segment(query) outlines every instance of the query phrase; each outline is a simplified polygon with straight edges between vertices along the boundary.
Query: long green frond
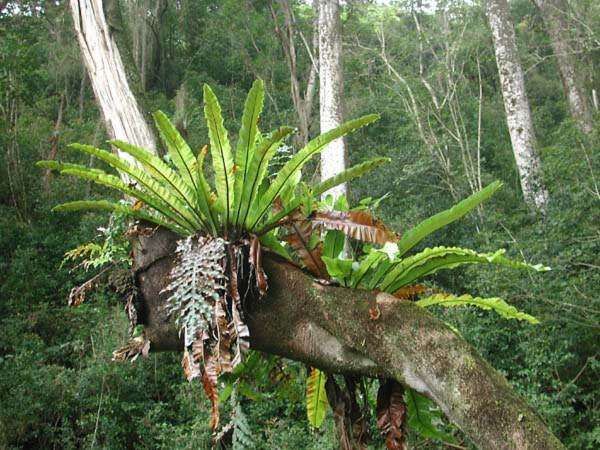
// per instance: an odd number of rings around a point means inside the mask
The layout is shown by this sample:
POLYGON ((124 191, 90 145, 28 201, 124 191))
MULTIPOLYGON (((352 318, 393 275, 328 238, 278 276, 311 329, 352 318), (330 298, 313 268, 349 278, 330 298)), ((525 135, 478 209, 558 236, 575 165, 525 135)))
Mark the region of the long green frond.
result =
POLYGON ((473 250, 455 247, 436 247, 428 248, 417 254, 399 261, 394 266, 387 274, 383 280, 380 289, 387 292, 392 292, 425 276, 431 275, 441 269, 450 269, 465 264, 491 264, 502 265, 517 269, 525 269, 539 271, 545 271, 551 269, 540 264, 534 265, 523 262, 512 260, 504 256, 505 251, 501 249, 493 253, 478 253, 473 250))
POLYGON ((501 182, 495 181, 480 191, 473 194, 449 209, 441 212, 423 221, 407 232, 406 232, 398 243, 399 251, 399 256, 403 255, 431 233, 459 219, 489 198, 502 186, 501 182))
POLYGON ((69 175, 92 181, 98 184, 106 186, 116 190, 128 196, 133 197, 141 201, 161 215, 174 222, 182 228, 187 230, 189 234, 193 234, 196 230, 170 205, 154 195, 135 188, 124 182, 118 177, 98 170, 91 171, 86 169, 76 168, 66 168, 61 171, 61 174, 69 175))
POLYGON ((69 147, 97 157, 118 170, 126 174, 139 183, 155 195, 172 206, 195 228, 199 230, 203 228, 200 219, 194 214, 192 205, 186 204, 185 199, 178 193, 172 190, 169 186, 147 174, 141 169, 128 163, 117 156, 107 151, 92 146, 80 144, 71 144, 69 147))
POLYGON ((174 170, 160 158, 152 153, 146 150, 123 141, 115 140, 110 141, 110 143, 122 151, 131 155, 145 167, 155 179, 164 185, 169 189, 176 193, 191 210, 195 211, 202 223, 206 224, 210 212, 205 204, 201 200, 197 198, 197 194, 183 179, 181 175, 174 170))
POLYGON ((314 368, 311 368, 309 376, 307 379, 306 397, 307 415, 310 425, 315 428, 319 428, 322 424, 327 412, 328 404, 325 388, 326 378, 326 374, 318 369, 314 368))
POLYGON ((128 206, 122 204, 110 202, 105 200, 100 200, 96 201, 74 201, 55 206, 52 210, 58 212, 66 212, 84 210, 101 210, 120 213, 125 215, 131 217, 151 222, 171 230, 181 235, 188 235, 187 231, 174 223, 165 221, 153 215, 148 214, 140 210, 136 210, 128 206))
POLYGON ((235 176, 235 190, 234 199, 236 204, 235 211, 235 216, 233 219, 233 224, 238 225, 240 216, 242 191, 249 176, 249 167, 252 160, 258 132, 258 121, 263 108, 264 100, 264 85, 262 80, 257 79, 249 92, 246 100, 242 119, 242 123, 237 144, 235 158, 236 169, 235 176))
POLYGON ((290 127, 282 127, 275 131, 268 137, 262 140, 258 145, 248 168, 248 177, 243 187, 240 202, 240 217, 239 224, 248 224, 249 219, 253 217, 250 213, 256 205, 259 188, 265 178, 270 160, 272 159, 284 139, 295 130, 290 127))
POLYGON ((45 169, 61 171, 65 169, 73 169, 86 170, 98 173, 106 173, 99 169, 95 168, 91 168, 83 165, 68 163, 63 162, 54 160, 42 160, 35 163, 37 167, 45 169))
POLYGON ((317 199, 322 194, 334 187, 352 180, 353 179, 359 177, 372 170, 383 163, 390 162, 390 158, 378 157, 379 158, 374 158, 354 166, 326 180, 325 180, 314 186, 313 190, 313 194, 317 199))
POLYGON ((321 151, 332 141, 377 120, 380 117, 376 114, 372 114, 353 120, 347 122, 334 129, 322 134, 310 142, 285 164, 271 185, 261 199, 259 204, 250 229, 254 228, 268 210, 281 191, 290 181, 295 172, 301 169, 304 164, 313 156, 321 151))
POLYGON ((510 305, 500 298, 489 298, 473 297, 467 294, 460 296, 456 296, 445 294, 436 294, 436 295, 418 300, 417 305, 424 307, 438 305, 446 307, 469 306, 474 306, 486 310, 492 310, 507 319, 511 319, 524 320, 533 324, 539 323, 539 320, 532 316, 518 310, 514 306, 510 305))
POLYGON ((233 182, 234 162, 228 137, 227 132, 224 126, 219 102, 211 88, 205 84, 204 87, 204 111, 209 133, 210 148, 215 176, 215 183, 218 197, 217 201, 221 209, 225 214, 225 222, 226 226, 230 222, 231 210, 234 203, 234 189, 233 182))
POLYGON ((158 111, 153 114, 156 127, 162 140, 166 147, 173 162, 177 168, 184 182, 193 190, 197 189, 194 171, 192 169, 196 159, 190 148, 179 132, 166 115, 162 111, 158 111))

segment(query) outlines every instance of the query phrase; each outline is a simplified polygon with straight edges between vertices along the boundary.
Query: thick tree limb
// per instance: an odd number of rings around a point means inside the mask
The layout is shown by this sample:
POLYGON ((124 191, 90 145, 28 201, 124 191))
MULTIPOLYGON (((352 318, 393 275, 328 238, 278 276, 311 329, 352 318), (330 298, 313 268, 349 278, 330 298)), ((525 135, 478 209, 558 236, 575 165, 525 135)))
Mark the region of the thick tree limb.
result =
MULTIPOLYGON (((269 291, 265 298, 247 303, 247 321, 251 335, 251 346, 255 349, 301 361, 329 372, 389 377, 428 395, 440 406, 450 420, 461 428, 479 447, 489 449, 554 449, 563 448, 536 413, 512 389, 505 378, 484 361, 466 341, 442 322, 412 302, 399 300, 388 294, 321 285, 298 268, 273 256, 266 256, 264 266, 269 278, 269 291), (369 308, 378 308, 381 313, 377 320, 371 320, 369 308)), ((182 348, 179 338, 163 307, 166 295, 159 292, 167 285, 172 261, 175 237, 167 231, 158 230, 152 237, 140 237, 134 246, 135 268, 144 306, 140 314, 153 350, 178 350, 182 348)))

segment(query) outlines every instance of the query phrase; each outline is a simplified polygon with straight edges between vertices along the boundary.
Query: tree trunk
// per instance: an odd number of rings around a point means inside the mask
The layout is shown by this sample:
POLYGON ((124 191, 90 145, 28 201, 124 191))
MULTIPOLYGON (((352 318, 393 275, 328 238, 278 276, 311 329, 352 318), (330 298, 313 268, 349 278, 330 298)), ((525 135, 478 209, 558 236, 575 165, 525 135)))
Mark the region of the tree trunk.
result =
MULTIPOLYGON (((331 372, 393 378, 428 395, 438 403, 450 419, 464 430, 477 446, 492 449, 555 449, 563 447, 526 403, 512 391, 506 380, 476 354, 472 347, 444 324, 413 303, 399 300, 387 294, 322 286, 299 269, 268 255, 264 262, 270 285, 268 295, 260 301, 248 301, 247 321, 250 328, 252 345, 255 349, 294 359, 331 372), (370 320, 369 308, 378 308, 381 313, 377 320, 370 320)), ((153 150, 154 140, 128 87, 120 57, 106 27, 100 0, 70 0, 78 37, 94 90, 110 135, 153 150)), ((177 330, 166 315, 164 289, 168 283, 176 237, 170 232, 159 229, 151 236, 140 236, 133 242, 135 277, 140 289, 139 317, 154 350, 178 350, 182 348, 177 330)))
MULTIPOLYGON (((49 160, 55 160, 58 153, 59 144, 60 138, 60 131, 62 123, 64 108, 65 110, 66 92, 62 92, 60 98, 59 107, 57 117, 52 135, 50 139, 51 147, 46 159, 49 160)), ((44 192, 48 194, 49 188, 50 178, 52 174, 52 170, 48 169, 44 173, 42 185, 44 192)))
MULTIPOLYGON (((320 131, 324 133, 342 124, 343 120, 343 88, 341 22, 340 17, 340 6, 338 0, 319 0, 319 55, 320 131)), ((321 179, 327 179, 345 170, 346 164, 346 151, 343 138, 339 138, 331 142, 321 153, 321 179)), ((324 195, 332 194, 334 198, 347 194, 347 187, 345 183, 327 191, 324 195)))
MULTIPOLYGON (((105 19, 102 0, 70 0, 75 30, 94 93, 106 124, 108 133, 111 138, 123 140, 155 152, 155 139, 141 112, 128 84, 121 56, 105 19)), ((133 162, 133 158, 126 153, 118 152, 121 157, 133 162)))
MULTIPOLYGON (((317 61, 315 53, 317 49, 313 38, 313 45, 311 50, 301 31, 296 29, 295 20, 289 0, 278 0, 277 2, 283 14, 284 24, 283 30, 279 25, 277 15, 272 3, 270 3, 270 10, 275 27, 275 31, 280 41, 287 62, 290 75, 290 87, 292 100, 298 117, 298 125, 299 131, 297 139, 297 143, 301 146, 307 145, 309 139, 313 100, 316 89, 317 65, 317 61), (311 60, 310 66, 306 80, 306 87, 303 95, 301 92, 301 85, 298 70, 297 55, 294 37, 296 33, 300 34, 307 51, 311 60)), ((316 26, 312 36, 317 37, 316 26)))
POLYGON ((590 105, 584 91, 581 79, 576 68, 575 51, 569 43, 569 30, 565 18, 568 8, 566 0, 533 0, 541 14, 556 57, 560 75, 572 118, 583 133, 589 134, 593 131, 594 125, 590 105))
MULTIPOLYGON (((267 296, 259 300, 247 299, 246 304, 252 347, 257 350, 297 360, 331 373, 392 378, 432 398, 442 409, 450 420, 461 428, 478 447, 485 449, 532 449, 547 450, 563 448, 537 415, 511 388, 506 379, 485 362, 468 343, 446 325, 413 302, 399 300, 389 294, 321 285, 298 268, 267 253, 263 264, 270 283, 267 296), (371 320, 370 308, 378 308, 381 314, 377 320, 371 320)), ((152 350, 181 350, 183 345, 165 307, 167 294, 161 293, 169 281, 176 235, 160 229, 151 237, 140 236, 134 243, 134 268, 138 285, 143 298, 138 317, 144 325, 152 350)))
POLYGON ((543 184, 541 172, 541 163, 536 148, 536 141, 530 107, 525 89, 524 74, 518 55, 515 34, 511 20, 507 0, 486 0, 486 13, 493 37, 496 59, 500 80, 509 131, 524 198, 529 207, 544 211, 548 198, 548 194, 543 184))

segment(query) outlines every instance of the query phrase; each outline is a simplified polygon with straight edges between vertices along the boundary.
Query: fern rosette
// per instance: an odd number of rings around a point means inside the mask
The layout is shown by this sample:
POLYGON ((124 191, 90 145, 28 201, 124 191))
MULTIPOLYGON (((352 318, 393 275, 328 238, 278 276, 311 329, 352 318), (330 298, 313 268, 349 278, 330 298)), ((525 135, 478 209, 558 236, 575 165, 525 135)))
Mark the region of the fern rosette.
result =
MULTIPOLYGON (((533 316, 519 311, 504 300, 443 293, 426 284, 437 272, 471 264, 501 265, 517 269, 544 271, 547 267, 511 260, 501 250, 491 253, 481 253, 465 248, 438 246, 407 255, 429 235, 464 216, 490 197, 502 186, 497 181, 452 207, 425 220, 400 236, 374 217, 366 201, 351 209, 344 198, 333 201, 320 199, 329 189, 363 175, 386 162, 388 158, 376 158, 363 162, 313 186, 300 181, 302 168, 331 142, 377 120, 375 114, 352 120, 315 138, 294 154, 285 141, 295 131, 289 127, 282 127, 269 133, 261 133, 258 125, 264 102, 263 81, 256 80, 247 96, 235 147, 231 145, 218 100, 209 86, 204 85, 204 114, 208 130, 209 145, 195 154, 165 114, 160 111, 154 114, 155 124, 168 156, 165 160, 149 150, 116 140, 109 142, 122 156, 89 145, 73 144, 72 149, 97 158, 117 171, 112 173, 75 164, 55 161, 39 161, 38 166, 106 186, 125 195, 126 201, 72 201, 55 207, 55 211, 105 210, 168 229, 180 236, 170 282, 164 292, 168 297, 166 307, 178 326, 182 337, 184 373, 188 379, 200 378, 212 405, 211 425, 215 430, 219 423, 217 377, 223 373, 234 374, 249 346, 249 332, 244 320, 244 298, 249 291, 255 300, 267 292, 267 277, 261 265, 263 247, 301 266, 316 278, 351 288, 382 290, 401 299, 415 300, 419 306, 471 306, 494 311, 506 318, 537 322, 533 316), (205 159, 210 154, 211 176, 206 175, 205 159)), ((418 409, 431 408, 427 399, 410 390, 405 392, 394 386, 382 384, 381 428, 390 440, 400 432, 399 424, 407 411, 408 422, 430 437, 446 439, 429 421, 435 415, 418 409)), ((312 367, 307 381, 308 417, 314 427, 321 426, 328 403, 325 394, 325 382, 335 383, 334 379, 312 367)), ((233 410, 239 422, 246 420, 238 402, 233 410)), ((130 347, 148 350, 143 340, 130 347)), ((128 350, 123 355, 135 354, 128 350)))

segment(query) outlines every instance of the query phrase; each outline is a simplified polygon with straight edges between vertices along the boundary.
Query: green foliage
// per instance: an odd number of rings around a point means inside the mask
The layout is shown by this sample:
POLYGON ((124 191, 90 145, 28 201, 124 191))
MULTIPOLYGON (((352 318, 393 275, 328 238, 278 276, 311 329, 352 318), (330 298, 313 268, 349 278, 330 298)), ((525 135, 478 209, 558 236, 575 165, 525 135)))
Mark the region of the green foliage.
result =
MULTIPOLYGON (((413 246, 428 234, 461 217, 491 195, 500 187, 500 183, 494 183, 483 190, 462 201, 450 209, 425 220, 405 234, 404 243, 387 243, 381 248, 369 246, 359 249, 357 259, 344 258, 339 243, 335 237, 325 238, 322 259, 330 276, 345 286, 356 288, 376 289, 393 294, 403 287, 408 286, 434 274, 441 269, 453 269, 466 264, 489 264, 505 266, 516 269, 523 269, 541 272, 551 269, 540 264, 533 265, 504 257, 505 250, 501 249, 493 253, 478 253, 472 250, 456 247, 441 247, 428 248, 411 256, 403 257, 406 249, 413 246)), ((439 304, 445 306, 475 306, 487 310, 493 310, 505 318, 525 320, 531 323, 539 323, 533 316, 520 312, 500 298, 474 298, 468 294, 458 297, 445 294, 439 294, 419 300, 417 304, 424 307, 439 304)))
MULTIPOLYGON (((38 161, 38 167, 60 170, 62 174, 83 178, 112 188, 140 201, 132 207, 107 201, 73 201, 55 207, 54 211, 72 211, 84 209, 106 210, 148 221, 172 230, 181 235, 187 236, 202 232, 228 237, 230 233, 239 238, 244 233, 255 233, 273 226, 279 219, 267 218, 277 198, 288 200, 297 183, 302 167, 330 142, 376 120, 378 115, 369 115, 346 123, 314 139, 283 165, 265 192, 260 189, 269 163, 285 137, 291 132, 291 128, 282 128, 268 136, 259 136, 258 123, 264 97, 263 81, 256 81, 247 97, 235 162, 217 98, 209 86, 204 86, 205 117, 208 128, 216 193, 216 200, 203 174, 203 153, 195 155, 165 114, 159 111, 154 116, 156 126, 173 162, 173 168, 150 152, 121 141, 110 141, 114 146, 135 159, 135 165, 123 158, 89 145, 71 144, 72 148, 100 158, 123 175, 136 181, 140 186, 122 181, 117 177, 98 170, 50 161, 38 161)), ((325 181, 316 188, 318 193, 365 173, 387 160, 379 158, 355 167, 341 175, 325 181)))
POLYGON ((306 388, 306 408, 308 420, 311 426, 315 428, 320 428, 326 415, 328 407, 328 402, 325 390, 325 385, 327 377, 325 373, 316 368, 311 368, 310 373, 307 379, 306 388))
POLYGON ((518 311, 515 307, 508 304, 503 300, 499 298, 487 298, 473 297, 469 295, 456 296, 443 294, 438 294, 433 296, 420 299, 416 302, 419 306, 426 307, 437 305, 446 307, 465 306, 474 306, 486 310, 493 310, 501 316, 507 319, 514 319, 523 320, 533 324, 538 324, 539 322, 535 317, 518 311))
POLYGON ((410 388, 405 391, 404 399, 407 407, 408 419, 408 426, 413 430, 417 432, 423 437, 429 439, 436 439, 445 442, 454 443, 455 439, 450 435, 439 430, 437 427, 442 421, 442 414, 435 406, 431 400, 410 388))
POLYGON ((126 229, 124 217, 112 214, 110 218, 107 226, 96 228, 101 233, 97 237, 102 241, 101 244, 94 241, 79 245, 73 249, 66 252, 61 263, 61 267, 68 263, 75 263, 82 260, 76 267, 81 267, 85 270, 96 269, 110 264, 130 266, 131 262, 129 254, 129 243, 124 236, 126 229))
POLYGON ((441 212, 425 220, 405 233, 402 238, 398 243, 398 248, 399 256, 403 255, 431 233, 459 219, 477 207, 483 202, 491 197, 502 185, 498 180, 480 191, 473 194, 447 210, 441 212))
MULTIPOLYGON (((431 106, 431 98, 418 74, 423 61, 425 78, 433 85, 443 79, 447 70, 430 57, 420 59, 419 43, 430 42, 441 56, 453 37, 461 35, 456 72, 464 75, 453 92, 460 105, 469 148, 477 149, 479 69, 484 97, 481 114, 481 183, 502 179, 505 187, 472 213, 424 238, 416 249, 456 243, 488 253, 507 246, 512 258, 548 263, 554 270, 545 277, 500 266, 487 268, 465 265, 431 274, 426 284, 485 298, 497 295, 542 320, 535 328, 474 308, 435 308, 431 311, 453 325, 534 406, 569 449, 598 449, 600 359, 597 354, 600 271, 595 268, 600 248, 597 236, 599 151, 596 140, 588 146, 573 125, 543 23, 531 2, 518 0, 512 10, 545 177, 551 200, 545 218, 533 217, 524 209, 506 125, 491 40, 479 3, 451 2, 451 15, 416 11, 423 35, 418 34, 411 11, 401 6, 349 1, 344 17, 344 97, 349 118, 377 110, 383 118, 364 132, 347 138, 350 164, 387 156, 392 162, 352 182, 350 201, 356 206, 360 198, 387 196, 377 213, 404 236, 410 228, 472 193, 457 141, 437 127, 449 166, 447 173, 421 141, 416 125, 404 110, 405 88, 393 80, 379 58, 382 31, 391 65, 405 77, 419 104, 431 106), (448 18, 449 39, 439 22, 448 18)), ((79 152, 69 155, 62 145, 69 142, 101 143, 106 136, 91 87, 83 72, 68 8, 45 2, 39 12, 25 1, 19 4, 32 14, 0 15, 0 98, 0 219, 0 448, 133 448, 172 449, 211 448, 211 437, 207 422, 209 407, 195 386, 180 382, 179 357, 160 353, 132 364, 113 364, 110 353, 125 341, 125 316, 108 290, 99 289, 98 300, 72 310, 64 304, 70 288, 85 281, 89 274, 58 268, 65 252, 83 242, 98 242, 96 228, 105 224, 104 213, 51 214, 48 205, 82 198, 109 199, 110 191, 85 179, 50 176, 46 192, 33 162, 48 158, 50 137, 59 137, 58 158, 107 173, 109 167, 97 157, 79 152), (66 97, 62 127, 54 129, 62 93, 66 97)), ((297 117, 290 95, 290 79, 267 2, 200 0, 196 2, 168 2, 162 15, 150 17, 163 57, 148 59, 145 88, 135 81, 138 71, 125 45, 119 48, 144 111, 164 110, 200 161, 209 136, 198 104, 205 81, 218 93, 228 130, 241 129, 242 98, 256 77, 262 78, 269 92, 259 126, 267 131, 282 123, 296 124, 297 117)), ((257 448, 332 449, 338 445, 332 419, 327 417, 318 433, 311 430, 306 418, 304 372, 302 365, 284 361, 282 373, 271 364, 256 364, 242 380, 265 401, 253 401, 240 393, 257 448)), ((593 30, 599 30, 600 6, 596 0, 569 2, 573 14, 564 18, 584 23, 577 68, 592 88, 599 63, 593 30)), ((305 2, 293 2, 296 27, 310 41, 314 13, 305 2)), ((426 449, 439 449, 442 443, 410 433, 410 446, 426 449)), ((311 62, 297 39, 297 74, 307 74, 311 62)), ((287 253, 272 232, 260 238, 271 248, 287 253)), ((453 430, 458 446, 474 448, 458 431, 453 430)), ((129 26, 117 33, 130 45, 129 26)), ((384 447, 375 431, 371 449, 384 447)), ((319 128, 314 107, 310 132, 319 128)), ((136 11, 124 11, 133 28, 136 11)), ((315 168, 314 159, 303 170, 310 175, 315 168)))

